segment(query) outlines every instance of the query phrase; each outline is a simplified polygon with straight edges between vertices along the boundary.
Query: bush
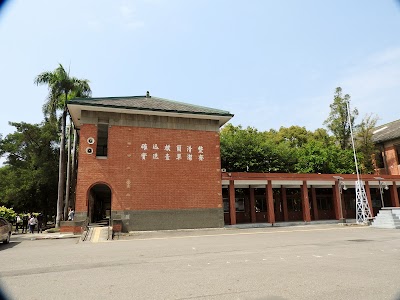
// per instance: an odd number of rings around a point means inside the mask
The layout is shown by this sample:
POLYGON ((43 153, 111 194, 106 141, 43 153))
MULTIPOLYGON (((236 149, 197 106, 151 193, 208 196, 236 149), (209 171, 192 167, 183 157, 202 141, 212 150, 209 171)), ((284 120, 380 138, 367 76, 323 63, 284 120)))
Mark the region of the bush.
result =
POLYGON ((4 206, 0 206, 0 217, 2 217, 6 219, 7 221, 12 222, 15 220, 16 215, 15 211, 11 208, 7 208, 4 206))

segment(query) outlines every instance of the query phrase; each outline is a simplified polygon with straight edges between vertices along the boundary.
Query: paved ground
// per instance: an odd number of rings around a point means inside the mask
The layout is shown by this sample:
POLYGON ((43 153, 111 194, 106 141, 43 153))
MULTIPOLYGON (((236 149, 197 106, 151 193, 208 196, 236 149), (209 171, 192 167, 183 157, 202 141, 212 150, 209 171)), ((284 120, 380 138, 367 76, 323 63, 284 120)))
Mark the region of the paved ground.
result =
POLYGON ((12 299, 132 299, 335 299, 399 299, 400 287, 400 230, 378 229, 367 227, 328 225, 317 225, 304 227, 204 230, 139 233, 116 241, 97 243, 80 242, 76 239, 54 239, 36 240, 15 236, 9 246, 0 245, 0 274, 3 287, 12 299))

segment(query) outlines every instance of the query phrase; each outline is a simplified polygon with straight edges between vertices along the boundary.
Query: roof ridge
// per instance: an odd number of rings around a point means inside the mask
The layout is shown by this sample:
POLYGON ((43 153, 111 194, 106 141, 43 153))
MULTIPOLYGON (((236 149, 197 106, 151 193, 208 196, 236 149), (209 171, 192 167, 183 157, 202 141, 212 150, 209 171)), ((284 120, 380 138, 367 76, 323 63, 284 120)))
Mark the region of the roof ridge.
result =
POLYGON ((202 106, 195 104, 187 103, 179 101, 173 100, 168 99, 154 96, 146 97, 146 95, 142 95, 144 96, 130 96, 114 97, 116 96, 110 97, 102 97, 80 98, 74 98, 68 101, 72 104, 76 101, 78 102, 83 101, 91 101, 112 100, 117 100, 122 99, 120 100, 129 99, 136 99, 134 98, 141 99, 145 98, 159 100, 171 103, 178 104, 186 106, 188 106, 199 109, 212 110, 219 113, 224 114, 231 114, 229 111, 225 110, 218 109, 210 107, 202 106))
POLYGON ((138 96, 138 95, 136 96, 121 96, 103 97, 92 97, 84 98, 80 97, 74 98, 68 101, 77 100, 97 100, 114 99, 121 99, 138 98, 146 98, 146 95, 138 96))
POLYGON ((376 127, 373 129, 377 129, 381 127, 387 126, 393 123, 399 122, 400 120, 399 118, 398 120, 396 120, 383 124, 376 127))
POLYGON ((171 102, 179 104, 188 105, 199 108, 208 109, 218 110, 219 111, 229 113, 229 111, 221 110, 222 109, 217 109, 209 107, 199 105, 195 104, 187 103, 174 100, 167 99, 165 98, 155 97, 151 96, 151 98, 154 98, 159 99, 165 101, 171 102))

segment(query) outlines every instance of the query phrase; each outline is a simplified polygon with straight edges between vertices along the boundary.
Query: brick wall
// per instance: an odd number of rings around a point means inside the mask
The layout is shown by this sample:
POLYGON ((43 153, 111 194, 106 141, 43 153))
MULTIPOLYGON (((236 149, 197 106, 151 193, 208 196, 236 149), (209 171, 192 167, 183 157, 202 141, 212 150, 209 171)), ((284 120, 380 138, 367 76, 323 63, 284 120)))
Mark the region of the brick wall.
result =
POLYGON ((114 126, 109 127, 108 140, 108 154, 107 159, 97 159, 95 153, 90 155, 86 153, 86 148, 90 146, 95 150, 97 144, 89 145, 86 140, 90 137, 97 137, 97 125, 83 124, 80 131, 80 140, 76 212, 86 212, 88 193, 91 187, 97 183, 106 183, 112 189, 112 210, 150 210, 200 208, 222 208, 221 192, 219 134, 211 131, 184 130, 114 126), (178 144, 182 146, 181 152, 176 151, 178 144), (166 145, 170 145, 170 151, 163 150, 166 145), (159 150, 153 150, 153 144, 157 144, 159 150), (192 147, 191 153, 187 152, 187 145, 192 147), (192 155, 192 161, 187 159, 187 153, 192 155), (181 160, 176 159, 179 153, 183 154, 181 160), (148 150, 140 148, 147 143, 148 150), (157 154, 159 159, 153 159, 153 154, 157 154), (142 157, 143 153, 147 154, 143 161, 142 157), (165 160, 168 153, 170 160, 165 160))
POLYGON ((397 155, 395 146, 392 146, 385 148, 385 153, 388 171, 389 174, 387 175, 399 175, 399 171, 398 167, 399 163, 397 155))

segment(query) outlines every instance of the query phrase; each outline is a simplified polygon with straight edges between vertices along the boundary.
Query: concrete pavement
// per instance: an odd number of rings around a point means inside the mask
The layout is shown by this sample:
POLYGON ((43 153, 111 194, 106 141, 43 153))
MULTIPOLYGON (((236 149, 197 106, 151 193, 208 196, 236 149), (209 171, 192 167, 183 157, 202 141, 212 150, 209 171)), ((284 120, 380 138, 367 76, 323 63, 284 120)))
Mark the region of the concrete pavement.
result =
POLYGON ((6 290, 15 299, 95 299, 101 298, 148 299, 359 299, 395 299, 400 291, 399 281, 400 249, 400 230, 353 226, 321 225, 283 228, 263 228, 178 231, 148 233, 102 243, 79 243, 73 239, 32 241, 28 240, 14 241, 7 247, 0 246, 1 280, 6 290))
POLYGON ((34 240, 53 239, 76 238, 80 238, 80 235, 74 235, 71 233, 58 233, 60 232, 54 233, 46 233, 48 232, 36 233, 36 232, 32 234, 30 233, 12 233, 11 241, 12 240, 17 240, 15 241, 24 240, 34 240))

